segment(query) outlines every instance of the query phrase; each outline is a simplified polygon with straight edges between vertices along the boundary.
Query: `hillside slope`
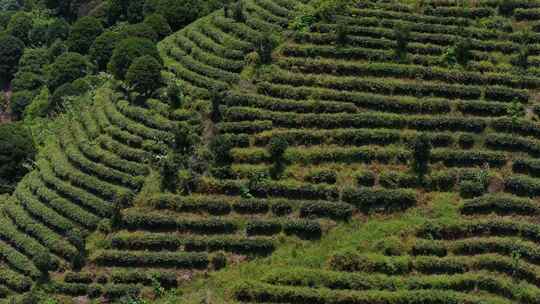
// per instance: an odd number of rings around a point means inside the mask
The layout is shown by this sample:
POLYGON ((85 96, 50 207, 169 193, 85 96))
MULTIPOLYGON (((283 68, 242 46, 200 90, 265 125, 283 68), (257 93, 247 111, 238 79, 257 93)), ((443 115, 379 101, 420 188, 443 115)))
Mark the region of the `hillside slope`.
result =
POLYGON ((186 294, 182 301, 200 302, 201 285, 215 293, 216 301, 262 303, 536 303, 540 301, 539 241, 540 145, 539 107, 537 101, 540 34, 521 29, 536 29, 534 19, 540 19, 540 2, 518 1, 510 14, 496 1, 484 0, 463 8, 458 2, 431 0, 416 6, 384 1, 364 1, 331 20, 318 19, 298 1, 274 0, 244 0, 243 17, 224 15, 223 9, 200 20, 160 42, 166 78, 179 80, 184 91, 184 105, 174 112, 166 102, 151 98, 141 105, 132 104, 113 84, 98 89, 60 120, 57 133, 42 150, 33 170, 19 185, 13 196, 2 205, 0 240, 0 295, 25 294, 35 285, 52 295, 118 298, 126 295, 154 297, 180 286, 186 294), (203 163, 195 185, 176 194, 156 192, 160 159, 175 142, 176 128, 184 121, 203 138, 192 161, 203 163), (418 137, 432 145, 428 174, 420 179, 411 172, 418 137), (270 64, 260 64, 260 54, 271 34, 278 41, 270 64), (402 34, 406 36, 404 55, 397 59, 395 50, 402 34), (464 61, 459 54, 465 48, 469 58, 464 61))

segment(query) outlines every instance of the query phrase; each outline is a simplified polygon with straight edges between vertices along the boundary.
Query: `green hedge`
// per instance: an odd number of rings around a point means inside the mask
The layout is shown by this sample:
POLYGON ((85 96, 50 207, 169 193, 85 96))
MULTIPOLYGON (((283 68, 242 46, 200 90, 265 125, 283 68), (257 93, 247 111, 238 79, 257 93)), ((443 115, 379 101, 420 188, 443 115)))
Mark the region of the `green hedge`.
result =
POLYGON ((512 175, 514 176, 507 177, 504 182, 505 190, 506 191, 519 196, 525 196, 534 197, 540 195, 540 180, 526 176, 520 175, 512 175))
POLYGON ((488 276, 484 273, 474 273, 458 274, 450 276, 425 276, 419 275, 408 277, 398 277, 379 274, 349 273, 302 268, 293 268, 289 269, 275 269, 266 274, 263 279, 264 282, 280 286, 323 288, 338 290, 356 290, 360 291, 377 290, 386 290, 390 291, 403 290, 448 290, 469 293, 478 289, 496 295, 518 299, 523 303, 536 303, 540 298, 540 293, 535 286, 531 285, 521 288, 509 278, 488 276))
POLYGON ((322 229, 320 224, 316 221, 304 220, 255 220, 257 221, 252 221, 247 224, 246 231, 247 235, 251 236, 256 235, 274 235, 283 232, 288 235, 294 235, 304 239, 319 239, 322 234, 322 229))
POLYGON ((531 199, 521 198, 509 195, 501 194, 490 194, 470 200, 464 202, 464 203, 460 208, 461 213, 466 215, 483 214, 495 213, 499 215, 523 215, 527 216, 540 214, 540 205, 531 199))
MULTIPOLYGON (((394 303, 398 304, 445 303, 449 302, 454 303, 467 303, 476 304, 485 303, 486 297, 482 297, 449 291, 420 290, 414 291, 399 291, 395 292, 370 290, 371 291, 361 291, 318 289, 307 287, 285 287, 251 281, 246 281, 236 285, 233 289, 234 296, 239 301, 245 302, 268 303, 324 303, 333 304, 344 303, 355 304, 366 303, 375 304, 394 303)), ((487 297, 491 303, 496 304, 508 303, 506 300, 498 299, 491 297, 487 297)))
POLYGON ((173 231, 189 232, 197 234, 225 234, 234 233, 238 227, 234 222, 217 218, 215 219, 195 219, 181 218, 177 216, 144 210, 137 210, 131 209, 123 213, 122 220, 122 224, 125 228, 135 230, 140 229, 164 231, 166 230, 173 231))
POLYGON ((160 267, 171 268, 194 269, 207 269, 209 262, 208 254, 196 253, 174 252, 155 252, 133 251, 101 250, 94 253, 90 258, 91 261, 97 265, 109 267, 160 267))
POLYGON ((529 175, 533 177, 540 177, 540 160, 534 159, 524 158, 526 159, 518 159, 514 160, 512 165, 512 169, 515 173, 519 173, 529 175))
POLYGON ((350 203, 361 211, 365 213, 381 211, 387 212, 398 211, 402 211, 416 205, 417 200, 415 191, 411 190, 403 190, 401 189, 397 190, 377 189, 362 188, 358 189, 346 189, 343 193, 342 199, 346 202, 350 203))
POLYGON ((144 233, 121 233, 115 234, 109 237, 111 247, 118 250, 144 250, 159 251, 163 250, 174 251, 178 251, 183 246, 185 251, 194 252, 200 252, 225 251, 239 254, 256 255, 267 255, 273 252, 275 248, 272 240, 262 239, 245 239, 247 238, 221 236, 215 237, 187 237, 162 233, 144 233))
POLYGON ((281 99, 304 100, 311 99, 340 101, 354 103, 357 107, 377 111, 396 113, 419 114, 438 114, 449 113, 451 109, 449 99, 429 97, 419 98, 408 96, 394 96, 381 94, 361 92, 343 91, 338 91, 329 89, 313 87, 298 87, 285 84, 278 84, 266 82, 257 83, 257 90, 260 95, 270 95, 281 99))

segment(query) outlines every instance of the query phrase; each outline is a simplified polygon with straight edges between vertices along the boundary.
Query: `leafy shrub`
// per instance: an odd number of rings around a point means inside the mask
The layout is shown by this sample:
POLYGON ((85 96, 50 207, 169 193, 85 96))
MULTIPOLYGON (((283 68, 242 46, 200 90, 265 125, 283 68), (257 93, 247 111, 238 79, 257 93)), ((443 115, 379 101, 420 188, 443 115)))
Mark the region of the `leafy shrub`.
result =
POLYGON ((138 58, 147 55, 154 57, 158 62, 162 63, 161 58, 155 44, 150 40, 143 38, 128 38, 123 40, 115 47, 108 66, 108 70, 118 79, 124 79, 127 72, 132 63, 138 58))
POLYGON ((466 198, 471 198, 481 196, 485 191, 485 185, 478 181, 471 181, 465 180, 460 183, 460 189, 459 189, 461 197, 466 198))
POLYGON ((359 186, 372 187, 375 185, 375 181, 376 177, 374 173, 370 171, 363 171, 355 173, 355 177, 356 181, 359 186))
POLYGON ((335 184, 337 180, 337 174, 335 171, 322 169, 323 170, 316 170, 309 173, 305 178, 306 181, 313 183, 320 183, 335 184))
POLYGON ((145 55, 134 60, 127 72, 126 77, 126 81, 135 91, 144 95, 145 96, 149 96, 162 86, 161 71, 162 67, 159 61, 150 55, 145 55))

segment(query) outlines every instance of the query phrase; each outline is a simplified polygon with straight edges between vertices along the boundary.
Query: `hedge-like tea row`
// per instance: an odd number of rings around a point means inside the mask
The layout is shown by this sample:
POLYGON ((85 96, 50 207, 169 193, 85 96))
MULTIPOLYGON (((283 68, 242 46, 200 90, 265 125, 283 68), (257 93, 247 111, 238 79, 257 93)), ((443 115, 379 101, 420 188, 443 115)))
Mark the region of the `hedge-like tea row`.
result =
POLYGON ((535 177, 540 177, 540 160, 527 158, 525 159, 518 159, 513 162, 512 167, 512 168, 514 172, 528 175, 535 177))
POLYGON ((11 246, 18 251, 27 256, 31 258, 35 256, 39 253, 46 253, 50 252, 48 248, 39 243, 37 240, 22 232, 20 232, 10 219, 3 215, 0 218, 0 222, 2 229, 0 229, 0 239, 11 246))
POLYGON ((145 139, 152 140, 161 140, 167 142, 171 141, 172 134, 161 130, 151 128, 139 122, 134 121, 127 117, 122 114, 115 105, 108 102, 103 102, 101 105, 112 124, 141 137, 145 139))
POLYGON ((11 290, 22 293, 27 291, 31 288, 32 284, 32 280, 18 273, 4 267, 0 267, 0 284, 7 286, 11 290))
POLYGON ((27 213, 38 221, 53 229, 61 235, 65 234, 67 232, 77 228, 75 223, 59 214, 55 210, 51 209, 34 196, 25 183, 24 182, 19 184, 14 194, 17 200, 27 213))
POLYGON ((309 287, 285 287, 251 281, 245 281, 235 286, 233 290, 236 299, 243 302, 266 303, 321 303, 336 304, 340 303, 357 304, 365 303, 376 304, 384 304, 393 303, 398 304, 445 303, 462 303, 479 304, 489 300, 489 303, 498 304, 509 303, 508 301, 492 297, 482 296, 482 297, 449 291, 420 290, 414 291, 405 290, 397 291, 377 291, 373 290, 367 291, 338 291, 326 289, 316 289, 309 287))
POLYGON ((18 228, 23 232, 36 239, 51 251, 68 260, 69 260, 78 253, 77 249, 71 244, 46 226, 37 222, 26 213, 25 210, 16 204, 11 204, 3 208, 3 210, 6 214, 13 222, 17 228, 18 228))
POLYGON ((464 114, 479 116, 487 116, 489 117, 504 116, 508 115, 508 105, 504 103, 499 102, 495 102, 489 101, 491 102, 473 101, 466 101, 462 102, 457 102, 457 109, 464 114))
POLYGON ((522 238, 534 242, 539 242, 540 238, 540 226, 533 223, 515 221, 503 219, 484 219, 480 220, 464 220, 449 224, 440 224, 431 222, 419 230, 416 234, 420 237, 431 239, 436 239, 451 240, 465 238, 485 236, 513 236, 522 238))
POLYGON ((415 191, 401 189, 397 190, 379 189, 361 188, 357 190, 353 189, 346 189, 343 193, 343 200, 353 205, 363 212, 367 213, 381 211, 388 212, 405 210, 416 205, 417 200, 415 191))
POLYGON ((105 285, 97 284, 71 283, 53 282, 47 284, 45 289, 51 294, 62 294, 76 297, 79 296, 87 296, 93 299, 98 298, 102 296, 109 299, 118 299, 127 295, 131 297, 138 297, 141 292, 142 286, 129 284, 109 284, 105 285))
POLYGON ((121 100, 116 102, 116 107, 121 114, 130 119, 134 121, 142 124, 150 128, 162 131, 171 131, 175 129, 176 123, 163 116, 155 110, 132 105, 129 101, 121 100))
POLYGON ((244 60, 244 52, 240 50, 233 47, 225 47, 223 44, 216 42, 218 40, 210 35, 208 35, 204 32, 210 31, 209 30, 205 23, 200 23, 195 25, 195 29, 191 30, 186 30, 184 35, 192 41, 199 48, 207 53, 213 54, 224 59, 237 60, 244 60))
POLYGON ((530 199, 523 198, 497 193, 499 194, 493 194, 487 195, 466 201, 460 208, 461 213, 467 215, 484 214, 495 213, 499 215, 514 215, 512 214, 529 216, 536 215, 540 215, 540 204, 530 199))
POLYGON ((273 129, 273 123, 269 120, 256 120, 254 121, 250 121, 228 122, 223 122, 216 124, 217 131, 222 134, 228 133, 239 134, 253 134, 273 129))
POLYGON ((453 99, 462 99, 466 100, 482 98, 482 91, 484 91, 484 98, 489 100, 500 101, 517 100, 524 103, 528 101, 529 97, 527 90, 514 89, 500 86, 490 86, 485 88, 478 86, 453 84, 424 82, 413 82, 413 83, 398 79, 380 78, 361 78, 345 76, 341 77, 330 75, 320 75, 295 73, 278 68, 274 68, 271 74, 267 76, 267 80, 279 84, 286 84, 298 86, 309 86, 320 87, 337 90, 359 91, 392 95, 406 95, 418 97, 437 97, 453 99))
POLYGON ((534 243, 507 238, 496 237, 494 238, 472 238, 447 242, 423 240, 420 241, 412 248, 413 254, 418 255, 434 254, 438 256, 444 256, 450 253, 454 255, 464 255, 466 256, 490 253, 494 253, 510 257, 516 252, 520 253, 520 259, 536 265, 540 264, 540 248, 534 243))
POLYGON ((84 173, 96 176, 105 181, 130 188, 131 189, 137 189, 142 185, 142 180, 99 163, 94 162, 86 158, 77 147, 66 142, 67 146, 64 146, 64 150, 69 161, 84 173))
MULTIPOLYGON (((259 146, 266 146, 275 135, 286 139, 290 146, 295 146, 331 145, 352 146, 375 145, 404 144, 409 144, 421 134, 413 131, 403 132, 397 130, 379 129, 358 129, 348 128, 346 129, 322 130, 296 129, 280 130, 269 131, 257 134, 253 136, 254 145, 259 146)), ((456 140, 453 133, 447 133, 423 132, 422 134, 426 136, 434 147, 444 147, 451 146, 456 140)))
POLYGON ((523 21, 540 20, 540 8, 530 9, 517 8, 514 13, 514 17, 519 21, 523 21))
POLYGON ((170 252, 157 252, 135 251, 101 250, 94 253, 90 258, 91 261, 97 265, 108 267, 164 267, 171 268, 194 269, 207 269, 209 262, 209 258, 207 254, 200 253, 170 252))
POLYGON ((514 135, 496 134, 488 134, 485 140, 485 145, 492 149, 504 150, 514 152, 522 152, 527 153, 534 157, 538 157, 540 154, 540 144, 536 140, 532 140, 528 138, 518 137, 514 135))
POLYGON ((387 290, 391 291, 400 290, 448 290, 469 293, 478 289, 489 293, 507 298, 517 299, 523 303, 535 303, 540 300, 540 292, 535 286, 527 284, 527 288, 522 289, 514 282, 510 278, 490 276, 486 273, 473 273, 457 274, 450 276, 443 275, 400 277, 378 274, 348 273, 302 268, 280 269, 272 270, 264 276, 263 282, 281 286, 321 288, 327 288, 336 290, 387 290), (521 294, 521 290, 525 290, 525 294, 521 294))
MULTIPOLYGON (((37 279, 40 275, 40 271, 38 270, 27 256, 17 250, 16 248, 12 247, 7 243, 3 241, 0 241, 0 255, 2 258, 4 263, 11 268, 33 279, 37 279)), ((1 237, 4 239, 4 236, 1 237)))
POLYGON ((82 188, 92 194, 100 197, 105 200, 112 200, 120 194, 128 194, 132 191, 124 187, 114 185, 104 181, 92 175, 86 174, 78 170, 71 164, 64 153, 56 143, 47 146, 43 151, 47 151, 46 158, 53 164, 52 169, 58 177, 71 182, 75 186, 82 188))
POLYGON ((274 98, 257 94, 230 92, 222 102, 228 106, 253 107, 274 111, 278 111, 302 113, 354 113, 358 112, 358 108, 352 103, 315 100, 299 101, 295 100, 274 98))
POLYGON ((526 136, 533 136, 537 139, 540 139, 540 126, 535 122, 523 119, 519 119, 516 121, 514 121, 510 118, 500 118, 492 120, 490 126, 498 132, 505 133, 514 133, 526 136))
MULTIPOLYGON (((501 52, 506 54, 510 54, 519 50, 519 44, 510 41, 496 40, 488 40, 470 39, 471 45, 471 49, 486 52, 501 52)), ((410 35, 409 41, 428 44, 429 43, 444 46, 451 46, 461 39, 460 36, 444 34, 436 34, 416 32, 411 32, 410 35)), ((374 38, 395 40, 395 33, 392 28, 356 26, 347 26, 347 34, 358 36, 366 36, 374 38)), ((335 31, 336 25, 322 24, 318 23, 314 28, 315 31, 326 33, 335 31)))
MULTIPOLYGON (((352 9, 351 12, 357 16, 362 17, 373 17, 381 19, 398 19, 408 21, 414 23, 423 23, 458 26, 463 27, 467 26, 472 23, 470 20, 464 18, 448 17, 443 18, 437 17, 421 14, 416 14, 409 11, 403 12, 393 9, 389 7, 385 7, 385 9, 364 8, 360 9, 352 9)), ((394 4, 388 4, 391 5, 396 5, 394 4)))
POLYGON ((124 212, 122 216, 122 224, 125 228, 135 230, 140 229, 160 231, 173 231, 188 232, 198 234, 225 234, 234 233, 238 227, 233 221, 216 218, 214 219, 193 219, 181 218, 177 216, 143 210, 131 209, 124 212))
POLYGON ((348 219, 353 214, 350 205, 338 202, 320 201, 303 201, 284 199, 242 199, 224 196, 187 196, 165 195, 157 195, 148 199, 147 203, 154 208, 173 210, 177 212, 202 213, 208 213, 214 215, 222 215, 229 214, 233 211, 242 214, 265 214, 270 211, 277 216, 282 216, 285 210, 287 210, 286 214, 290 214, 294 210, 299 210, 302 217, 308 217, 312 216, 321 217, 328 217, 338 219, 348 219))
POLYGON ((392 77, 418 79, 448 83, 475 85, 505 86, 517 88, 527 88, 532 89, 540 87, 540 79, 535 77, 520 77, 509 74, 495 73, 484 73, 464 71, 457 71, 435 67, 426 67, 415 65, 384 62, 355 63, 348 61, 342 61, 323 59, 301 58, 286 58, 279 61, 278 64, 281 68, 299 70, 306 73, 329 74, 341 76, 349 76, 360 75, 378 77, 392 77))
POLYGON ((419 256, 415 257, 407 256, 391 257, 379 255, 362 255, 355 253, 346 253, 335 254, 331 257, 329 263, 332 270, 349 272, 378 273, 382 273, 390 275, 423 274, 463 274, 468 272, 487 271, 502 273, 526 281, 531 284, 536 285, 540 284, 540 274, 537 267, 533 265, 525 263, 516 264, 512 258, 495 254, 486 254, 464 257, 466 256, 433 257, 435 256, 419 256))
POLYGON ((449 117, 439 116, 435 117, 417 116, 409 115, 411 116, 382 113, 372 113, 368 112, 357 114, 301 114, 278 112, 241 107, 230 107, 223 113, 225 121, 272 120, 274 127, 301 128, 318 128, 325 129, 348 128, 381 128, 402 129, 407 128, 419 130, 442 131, 459 131, 477 133, 482 132, 486 126, 486 122, 479 118, 449 117))
POLYGON ((183 247, 185 251, 193 252, 216 251, 225 251, 240 254, 253 254, 266 255, 272 253, 275 248, 272 240, 262 239, 250 239, 235 237, 220 236, 216 237, 188 237, 165 233, 148 233, 140 232, 138 233, 118 233, 109 237, 110 245, 113 249, 122 250, 144 250, 159 251, 163 250, 176 251, 183 247))
POLYGON ((442 149, 433 149, 431 157, 431 162, 443 162, 447 166, 482 166, 487 163, 492 167, 501 167, 505 165, 507 161, 507 158, 505 154, 500 152, 476 150, 464 150, 442 149))
POLYGON ((177 275, 173 272, 157 271, 140 270, 116 270, 111 273, 110 277, 110 281, 116 284, 137 284, 152 285, 155 279, 159 282, 162 287, 167 288, 173 288, 177 287, 178 283, 177 275))
POLYGON ((520 175, 514 175, 505 179, 504 186, 506 191, 519 196, 525 196, 534 197, 540 195, 540 179, 537 179, 526 176, 520 175))
POLYGON ((248 236, 259 235, 274 235, 282 232, 288 235, 294 235, 304 239, 319 239, 322 234, 322 229, 320 224, 316 221, 304 220, 257 220, 247 223, 246 232, 248 236))
POLYGON ((101 134, 96 140, 100 147, 104 149, 112 152, 117 155, 121 158, 127 161, 135 162, 139 162, 141 164, 145 164, 149 162, 152 158, 153 154, 147 151, 141 150, 143 149, 134 148, 117 141, 107 134, 101 134))

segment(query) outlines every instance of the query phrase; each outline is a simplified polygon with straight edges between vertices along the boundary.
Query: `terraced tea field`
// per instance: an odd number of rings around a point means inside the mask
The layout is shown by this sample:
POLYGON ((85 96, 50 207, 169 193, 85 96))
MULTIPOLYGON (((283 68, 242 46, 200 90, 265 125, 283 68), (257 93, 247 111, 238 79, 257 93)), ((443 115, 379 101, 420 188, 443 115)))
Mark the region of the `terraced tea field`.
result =
POLYGON ((126 295, 180 303, 540 303, 540 104, 537 99, 540 81, 540 2, 522 0, 509 3, 492 0, 466 1, 441 0, 409 1, 360 1, 328 19, 310 15, 309 1, 273 0, 244 0, 239 17, 238 9, 217 11, 161 41, 159 47, 166 69, 163 77, 181 82, 184 102, 179 110, 158 99, 148 99, 142 104, 129 103, 116 85, 105 85, 84 101, 85 106, 62 116, 54 138, 41 149, 33 168, 2 207, 0 234, 0 295, 6 298, 40 288, 67 301, 76 296, 118 300, 126 295), (202 139, 190 158, 201 167, 193 185, 173 193, 159 192, 160 169, 156 164, 177 141, 178 125, 187 126, 202 139), (419 178, 412 170, 419 138, 431 145, 427 174, 419 178), (276 39, 269 63, 261 63, 269 38, 276 39), (406 35, 405 56, 395 55, 403 39, 406 35), (464 46, 469 60, 460 62, 464 46), (168 294, 178 288, 182 295, 168 294))

